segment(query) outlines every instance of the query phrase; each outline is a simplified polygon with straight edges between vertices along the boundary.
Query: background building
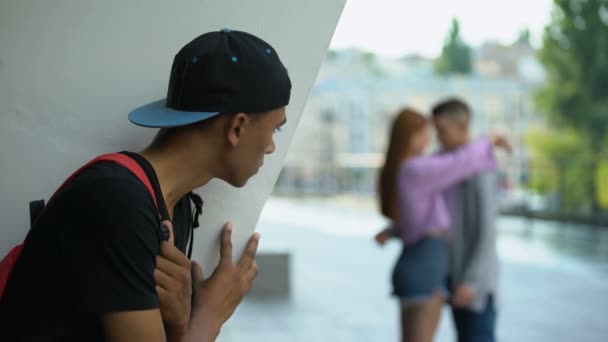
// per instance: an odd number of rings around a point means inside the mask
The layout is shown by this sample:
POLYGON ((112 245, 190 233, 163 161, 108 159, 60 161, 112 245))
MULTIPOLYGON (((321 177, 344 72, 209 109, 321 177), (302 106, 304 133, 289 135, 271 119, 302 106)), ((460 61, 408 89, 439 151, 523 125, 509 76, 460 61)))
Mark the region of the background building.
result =
POLYGON ((378 169, 382 164, 392 118, 400 108, 408 105, 427 114, 435 102, 450 96, 457 96, 468 102, 473 110, 473 131, 476 136, 498 131, 508 135, 514 146, 514 153, 502 166, 502 190, 517 190, 526 179, 528 154, 523 141, 529 129, 542 123, 534 111, 532 95, 537 84, 542 81, 543 71, 535 56, 535 50, 525 43, 517 42, 510 46, 488 43, 474 51, 473 74, 464 76, 436 76, 433 71, 433 61, 420 56, 412 55, 397 59, 385 59, 357 50, 332 51, 324 63, 307 105, 276 188, 277 193, 309 193, 330 194, 341 192, 373 195, 378 169))

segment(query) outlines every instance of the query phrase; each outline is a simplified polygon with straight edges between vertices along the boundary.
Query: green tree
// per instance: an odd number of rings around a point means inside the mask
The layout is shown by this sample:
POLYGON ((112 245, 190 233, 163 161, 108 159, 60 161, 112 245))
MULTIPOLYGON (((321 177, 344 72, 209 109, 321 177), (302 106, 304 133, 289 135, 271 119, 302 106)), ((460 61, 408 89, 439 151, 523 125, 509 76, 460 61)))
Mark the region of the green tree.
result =
POLYGON ((526 141, 532 155, 530 166, 530 176, 528 186, 539 193, 544 194, 556 193, 560 195, 560 209, 564 211, 589 209, 593 205, 590 192, 590 185, 597 184, 598 203, 601 208, 608 208, 608 160, 595 161, 591 152, 587 147, 587 143, 583 137, 573 129, 556 131, 540 130, 536 129, 528 133, 526 141), (589 166, 594 162, 598 164, 595 173, 590 172, 589 166))
POLYGON ((602 208, 608 208, 608 161, 604 161, 598 166, 598 171, 596 176, 597 178, 597 182, 599 191, 598 198, 599 203, 602 208))
POLYGON ((452 25, 444 46, 443 45, 441 56, 435 61, 435 72, 440 75, 459 74, 470 74, 472 70, 471 48, 462 40, 460 33, 460 26, 457 19, 453 19, 452 25))
POLYGON ((382 78, 386 77, 386 74, 381 67, 378 62, 378 59, 376 55, 372 52, 363 52, 361 56, 361 58, 370 74, 374 77, 378 78, 382 78))
POLYGON ((336 50, 330 49, 327 54, 326 57, 327 60, 330 61, 334 61, 338 58, 339 52, 336 50))
POLYGON ((529 29, 527 28, 521 30, 518 36, 517 43, 521 44, 530 45, 531 45, 531 34, 529 29))
MULTIPOLYGON (((545 85, 539 90, 536 100, 538 107, 555 127, 562 128, 567 127, 575 129, 585 138, 585 144, 581 148, 591 152, 590 163, 587 172, 592 180, 587 184, 593 215, 599 211, 599 185, 597 180, 601 162, 607 150, 604 142, 608 141, 608 0, 555 0, 551 21, 545 30, 540 58, 546 69, 547 77, 545 85)), ((585 151, 577 151, 578 155, 585 151)))
POLYGON ((590 153, 580 153, 581 147, 585 145, 583 139, 573 130, 554 132, 543 130, 534 130, 527 135, 527 143, 532 154, 532 159, 530 167, 530 187, 540 193, 545 194, 558 193, 560 198, 560 210, 565 211, 585 208, 590 206, 588 187, 580 185, 590 183, 590 174, 586 172, 590 157, 590 153))

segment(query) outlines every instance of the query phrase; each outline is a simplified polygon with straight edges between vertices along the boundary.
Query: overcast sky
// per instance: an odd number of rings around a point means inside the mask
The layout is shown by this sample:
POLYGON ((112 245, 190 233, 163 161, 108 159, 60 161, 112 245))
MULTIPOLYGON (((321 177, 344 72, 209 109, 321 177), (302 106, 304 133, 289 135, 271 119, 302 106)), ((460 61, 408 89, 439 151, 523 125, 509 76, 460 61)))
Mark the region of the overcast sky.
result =
POLYGON ((348 0, 331 43, 331 48, 337 49, 355 47, 389 57, 396 57, 411 53, 417 53, 429 57, 438 56, 449 29, 453 17, 460 19, 462 36, 470 45, 478 45, 488 40, 510 43, 515 40, 521 30, 527 27, 531 32, 533 44, 539 45, 544 26, 549 22, 552 4, 552 0, 348 0))

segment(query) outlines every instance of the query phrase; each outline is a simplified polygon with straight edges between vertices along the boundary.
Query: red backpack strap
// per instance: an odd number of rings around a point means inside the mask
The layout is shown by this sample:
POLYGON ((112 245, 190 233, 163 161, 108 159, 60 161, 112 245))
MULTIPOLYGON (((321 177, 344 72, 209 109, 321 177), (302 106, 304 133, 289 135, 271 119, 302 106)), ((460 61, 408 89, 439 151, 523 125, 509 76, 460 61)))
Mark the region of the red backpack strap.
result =
POLYGON ((112 161, 117 163, 128 169, 140 179, 140 180, 146 187, 150 193, 154 201, 159 217, 162 220, 160 228, 162 236, 161 235, 162 240, 169 240, 173 234, 173 228, 171 222, 168 220, 163 220, 163 216, 156 197, 155 191, 147 175, 139 163, 127 155, 120 153, 113 153, 109 154, 103 155, 93 160, 90 164, 101 161, 112 161))
POLYGON ((94 159, 80 168, 64 181, 49 201, 68 184, 82 172, 94 164, 104 161, 110 161, 118 163, 129 170, 138 177, 141 182, 146 186, 152 197, 157 208, 158 208, 158 203, 154 189, 147 175, 141 166, 132 158, 122 153, 111 153, 109 154, 102 155, 94 159))
POLYGON ((133 174, 137 176, 140 181, 144 184, 150 193, 152 197, 157 208, 158 208, 158 203, 155 192, 151 182, 148 177, 141 165, 132 158, 124 154, 120 153, 113 153, 109 154, 103 155, 93 160, 93 162, 106 161, 112 161, 117 163, 130 170, 133 174))
POLYGON ((0 300, 3 295, 9 280, 11 274, 23 249, 24 245, 21 244, 14 247, 0 262, 0 300))

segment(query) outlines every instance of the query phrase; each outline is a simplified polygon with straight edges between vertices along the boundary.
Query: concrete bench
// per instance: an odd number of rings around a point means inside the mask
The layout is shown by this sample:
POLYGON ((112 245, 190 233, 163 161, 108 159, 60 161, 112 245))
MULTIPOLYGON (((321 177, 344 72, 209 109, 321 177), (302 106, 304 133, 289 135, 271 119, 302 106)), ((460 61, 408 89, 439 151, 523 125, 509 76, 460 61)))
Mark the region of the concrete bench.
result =
POLYGON ((254 282, 253 286, 249 293, 249 297, 280 297, 282 298, 289 297, 291 293, 291 255, 287 252, 270 252, 260 251, 256 258, 259 271, 258 276, 254 282))

